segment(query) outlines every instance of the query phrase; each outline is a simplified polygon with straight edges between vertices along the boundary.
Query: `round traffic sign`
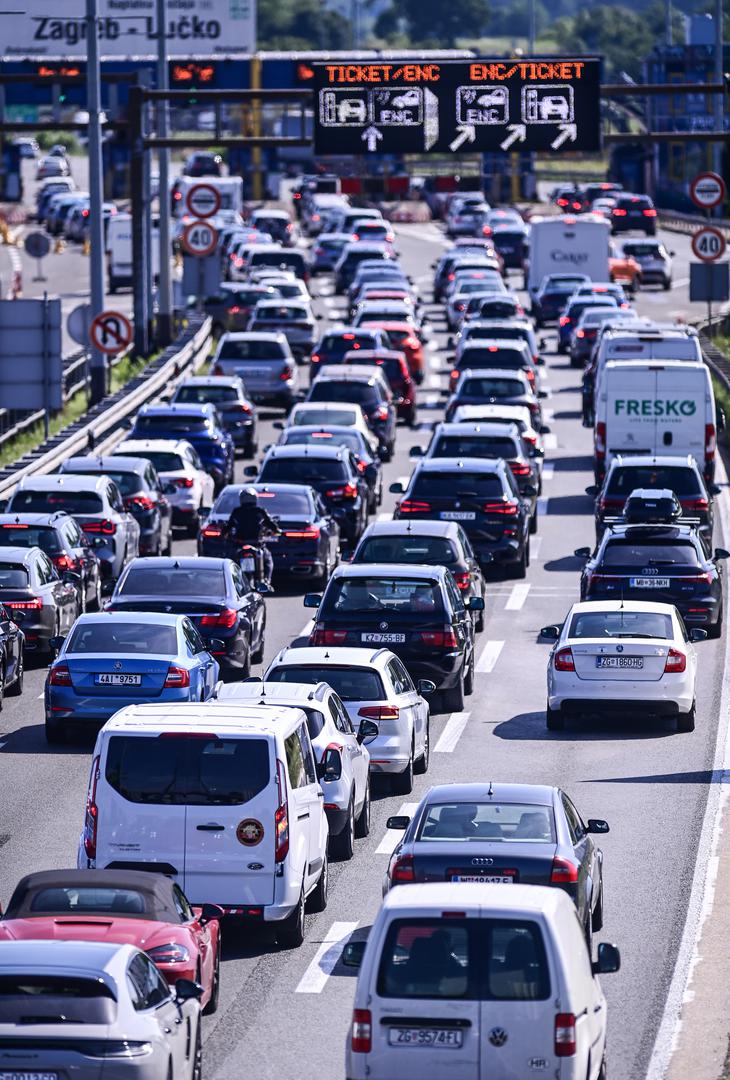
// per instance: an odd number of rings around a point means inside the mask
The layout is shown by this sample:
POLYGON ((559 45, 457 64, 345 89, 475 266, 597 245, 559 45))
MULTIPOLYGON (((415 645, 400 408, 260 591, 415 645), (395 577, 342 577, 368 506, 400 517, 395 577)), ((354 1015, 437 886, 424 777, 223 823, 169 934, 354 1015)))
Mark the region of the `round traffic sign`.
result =
POLYGON ((210 217, 219 212, 221 205, 221 197, 220 192, 214 185, 207 183, 200 183, 191 187, 187 194, 186 205, 186 210, 197 219, 210 217))
POLYGON ((92 321, 89 328, 89 336, 92 346, 98 350, 108 355, 114 355, 122 351, 131 343, 133 334, 132 326, 129 319, 122 313, 115 311, 105 311, 96 316, 92 321))
POLYGON ((25 251, 31 258, 40 259, 48 255, 51 245, 49 237, 40 232, 32 232, 25 237, 24 244, 25 251))
POLYGON ((714 208, 724 201, 727 189, 723 179, 719 174, 711 172, 704 172, 697 175, 690 184, 690 196, 695 205, 702 209, 710 210, 714 208))
POLYGON ((190 223, 184 229, 181 240, 183 247, 188 254, 199 257, 203 257, 212 254, 215 250, 218 238, 218 232, 211 224, 206 221, 197 220, 190 223))
POLYGON ((89 334, 91 318, 91 305, 87 303, 81 303, 69 313, 66 324, 69 335, 75 342, 81 345, 86 345, 89 340, 89 334))
POLYGON ((724 235, 720 230, 712 226, 703 226, 696 231, 692 237, 691 243, 692 251, 696 257, 706 262, 711 262, 721 258, 724 254, 726 249, 726 243, 724 235))

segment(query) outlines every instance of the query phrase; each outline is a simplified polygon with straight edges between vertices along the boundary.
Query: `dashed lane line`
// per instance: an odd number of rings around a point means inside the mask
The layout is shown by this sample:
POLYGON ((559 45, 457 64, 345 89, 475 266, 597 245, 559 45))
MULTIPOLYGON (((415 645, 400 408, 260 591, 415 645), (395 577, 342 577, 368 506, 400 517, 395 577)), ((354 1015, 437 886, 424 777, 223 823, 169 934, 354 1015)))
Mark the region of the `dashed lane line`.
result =
POLYGON ((555 433, 549 432, 543 438, 543 442, 545 450, 556 450, 558 447, 558 439, 555 433))
POLYGON ((309 637, 313 630, 315 625, 315 621, 313 618, 308 621, 300 631, 298 637, 309 637))
POLYGON ((505 606, 505 610, 519 610, 523 607, 531 588, 530 584, 524 583, 514 585, 507 599, 505 606))
MULTIPOLYGON (((401 830, 387 830, 379 845, 376 849, 376 854, 384 854, 391 855, 397 845, 403 834, 401 830)), ((397 816, 412 816, 418 806, 418 802, 407 802, 402 804, 397 812, 397 816)))
POLYGON ((454 751, 470 717, 470 712, 456 712, 451 714, 443 731, 439 739, 434 748, 434 752, 439 753, 449 753, 454 751))
POLYGON ((540 553, 543 541, 543 537, 538 535, 533 537, 530 542, 530 554, 531 560, 538 560, 540 557, 540 553))
POLYGON ((388 512, 382 512, 377 515, 376 522, 384 522, 392 520, 392 513, 388 512))
POLYGON ((551 480, 554 478, 555 468, 555 463, 551 462, 547 462, 543 467, 542 474, 543 481, 551 480))
POLYGON ((539 516, 547 515, 549 512, 549 497, 543 497, 538 498, 537 503, 537 511, 539 516))
POLYGON ((504 641, 492 640, 487 641, 478 659, 475 670, 479 673, 491 673, 496 665, 505 643, 504 641))
POLYGON ((358 922, 339 922, 334 922, 324 938, 296 988, 295 993, 303 993, 318 994, 322 992, 340 957, 345 945, 358 925, 358 922))

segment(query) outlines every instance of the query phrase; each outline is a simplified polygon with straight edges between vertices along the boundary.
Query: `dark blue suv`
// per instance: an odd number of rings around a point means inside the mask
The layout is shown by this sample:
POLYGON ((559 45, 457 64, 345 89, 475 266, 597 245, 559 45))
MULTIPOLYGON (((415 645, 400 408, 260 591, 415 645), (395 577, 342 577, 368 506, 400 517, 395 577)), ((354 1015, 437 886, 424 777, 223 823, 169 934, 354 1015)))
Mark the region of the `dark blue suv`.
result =
POLYGON ((216 493, 233 480, 235 455, 234 440, 225 428, 215 407, 209 404, 162 405, 146 405, 140 410, 132 426, 130 438, 159 438, 184 439, 190 442, 196 449, 206 471, 213 477, 216 493))

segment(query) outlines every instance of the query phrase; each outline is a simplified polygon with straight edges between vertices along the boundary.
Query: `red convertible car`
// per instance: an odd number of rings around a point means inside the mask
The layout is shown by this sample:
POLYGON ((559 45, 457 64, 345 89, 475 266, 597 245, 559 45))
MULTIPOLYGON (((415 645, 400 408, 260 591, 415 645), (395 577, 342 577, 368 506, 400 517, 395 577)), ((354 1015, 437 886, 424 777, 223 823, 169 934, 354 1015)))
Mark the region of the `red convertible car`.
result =
POLYGON ((19 881, 0 920, 0 940, 64 940, 108 942, 134 945, 148 954, 172 987, 180 977, 194 980, 205 988, 201 1000, 206 1013, 213 1013, 218 1006, 221 944, 219 919, 224 912, 213 904, 192 908, 178 885, 162 874, 127 870, 84 870, 68 869, 32 873, 19 881))

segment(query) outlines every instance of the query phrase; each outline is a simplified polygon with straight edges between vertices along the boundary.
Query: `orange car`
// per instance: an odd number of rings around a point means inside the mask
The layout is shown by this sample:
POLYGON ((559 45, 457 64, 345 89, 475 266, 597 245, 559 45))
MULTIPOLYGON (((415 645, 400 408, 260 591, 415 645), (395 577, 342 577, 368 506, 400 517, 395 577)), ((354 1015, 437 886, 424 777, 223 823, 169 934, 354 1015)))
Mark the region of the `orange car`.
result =
POLYGON ((386 331, 392 343, 393 348, 405 354, 411 374, 415 383, 419 385, 423 382, 425 371, 425 358, 422 344, 415 326, 409 322, 393 321, 384 321, 371 324, 386 331))
POLYGON ((609 258, 609 272, 611 281, 625 286, 627 292, 633 294, 639 289, 641 275, 641 266, 633 257, 618 253, 614 245, 611 244, 609 258))

